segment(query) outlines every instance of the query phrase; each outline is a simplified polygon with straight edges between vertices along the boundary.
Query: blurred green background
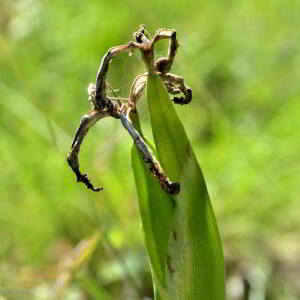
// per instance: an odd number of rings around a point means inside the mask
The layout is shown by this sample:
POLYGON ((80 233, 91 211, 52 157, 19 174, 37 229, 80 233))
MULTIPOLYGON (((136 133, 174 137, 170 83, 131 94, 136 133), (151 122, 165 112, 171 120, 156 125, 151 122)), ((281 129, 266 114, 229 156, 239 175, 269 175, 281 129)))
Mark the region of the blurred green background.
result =
MULTIPOLYGON (((193 100, 190 105, 177 107, 204 173, 221 232, 226 259, 228 300, 300 300, 300 204, 299 200, 300 142, 300 45, 300 2, 275 0, 251 1, 201 1, 193 3, 176 0, 143 2, 124 0, 120 1, 0 0, 0 287, 0 299, 105 299, 147 299, 153 296, 146 251, 141 236, 137 199, 130 162, 130 139, 118 120, 105 119, 92 129, 84 142, 80 158, 82 170, 88 172, 96 186, 104 186, 104 192, 93 193, 80 184, 76 184, 75 176, 66 164, 66 156, 81 116, 90 109, 87 92, 88 84, 94 80, 101 59, 109 47, 126 43, 140 24, 145 24, 151 33, 162 27, 177 29, 180 46, 171 72, 185 76, 186 83, 193 89, 193 100)), ((113 60, 107 79, 120 95, 126 97, 133 78, 145 70, 137 51, 133 56, 123 55, 113 60)), ((146 132, 150 133, 145 98, 139 107, 146 132)), ((167 44, 162 41, 157 50, 158 58, 166 53, 167 44)))

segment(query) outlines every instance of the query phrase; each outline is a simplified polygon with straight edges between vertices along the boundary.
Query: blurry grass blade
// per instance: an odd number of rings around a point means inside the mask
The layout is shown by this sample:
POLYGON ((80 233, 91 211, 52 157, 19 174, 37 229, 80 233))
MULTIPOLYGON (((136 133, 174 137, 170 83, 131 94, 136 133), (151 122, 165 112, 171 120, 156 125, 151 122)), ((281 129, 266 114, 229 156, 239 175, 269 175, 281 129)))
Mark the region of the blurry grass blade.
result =
POLYGON ((157 75, 148 76, 147 87, 147 99, 154 140, 160 162, 170 178, 180 182, 181 192, 174 198, 176 202, 175 206, 172 226, 173 238, 169 240, 168 251, 168 266, 172 274, 168 281, 168 293, 171 299, 183 299, 220 300, 225 299, 224 264, 223 251, 215 218, 203 176, 182 124, 175 110, 167 92, 163 84, 157 75))
POLYGON ((70 254, 63 263, 65 268, 69 269, 70 270, 75 270, 77 269, 90 258, 91 255, 94 251, 100 238, 100 234, 97 230, 92 236, 88 238, 83 240, 74 248, 70 254))
POLYGON ((0 82, 0 94, 5 95, 0 102, 0 104, 10 111, 14 115, 21 119, 33 129, 36 131, 48 141, 56 145, 60 151, 65 152, 67 151, 71 140, 70 136, 60 127, 52 120, 50 119, 41 111, 28 99, 18 92, 6 86, 4 83, 0 82))
POLYGON ((97 245, 100 238, 100 232, 95 230, 95 233, 90 237, 79 242, 76 246, 61 264, 62 269, 61 273, 55 283, 55 291, 57 295, 62 295, 67 286, 69 285, 73 277, 74 272, 75 272, 85 263, 86 263, 94 251, 97 245))

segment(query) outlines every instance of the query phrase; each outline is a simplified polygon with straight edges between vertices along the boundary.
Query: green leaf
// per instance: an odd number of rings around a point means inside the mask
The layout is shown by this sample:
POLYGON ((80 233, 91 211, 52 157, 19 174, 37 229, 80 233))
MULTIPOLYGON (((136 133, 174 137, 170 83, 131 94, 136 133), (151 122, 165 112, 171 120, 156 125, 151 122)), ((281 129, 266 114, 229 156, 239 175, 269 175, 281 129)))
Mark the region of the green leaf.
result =
POLYGON ((171 299, 212 300, 220 300, 225 299, 225 281, 223 252, 216 221, 203 176, 182 124, 175 110, 164 85, 157 75, 149 75, 147 83, 147 98, 152 130, 159 161, 172 181, 180 181, 181 191, 175 198, 175 204, 171 229, 173 238, 169 240, 168 249, 168 266, 171 271, 167 284, 168 294, 171 299))
MULTIPOLYGON (((164 192, 158 182, 153 176, 142 159, 140 154, 134 143, 132 146, 132 166, 138 194, 140 214, 141 214, 143 236, 147 249, 150 260, 152 272, 154 278, 155 286, 159 286, 162 291, 166 287, 165 273, 168 248, 168 242, 173 218, 174 206, 174 201, 171 196, 164 192)), ((131 118, 134 125, 138 131, 142 134, 139 124, 137 115, 132 115, 131 118)), ((144 139, 155 154, 155 148, 148 140, 144 138, 144 139)))

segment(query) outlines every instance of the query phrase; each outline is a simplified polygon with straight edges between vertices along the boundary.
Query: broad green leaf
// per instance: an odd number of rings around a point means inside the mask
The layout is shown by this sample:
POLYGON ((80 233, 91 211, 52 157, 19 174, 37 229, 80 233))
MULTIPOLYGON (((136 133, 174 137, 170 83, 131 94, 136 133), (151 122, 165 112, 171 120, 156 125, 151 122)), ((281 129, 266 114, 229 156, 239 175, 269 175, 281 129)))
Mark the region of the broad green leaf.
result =
MULTIPOLYGON (((158 285, 162 290, 165 289, 166 282, 165 277, 168 246, 168 242, 172 224, 174 207, 174 201, 171 196, 164 192, 156 179, 152 175, 146 166, 134 144, 132 145, 132 163, 139 201, 139 207, 141 216, 143 237, 146 245, 150 261, 155 284, 156 288, 158 285)), ((138 115, 133 115, 132 120, 134 125, 141 135, 142 135, 138 121, 138 115)), ((155 148, 144 138, 144 139, 155 154, 155 148)))
MULTIPOLYGON (((159 161, 171 180, 179 181, 181 186, 181 192, 175 197, 175 205, 172 220, 172 230, 173 239, 169 239, 168 250, 168 266, 172 274, 168 279, 167 286, 168 294, 171 299, 210 300, 220 300, 225 299, 224 276, 224 261, 222 247, 216 221, 202 173, 181 122, 175 110, 165 87, 157 75, 150 75, 147 82, 147 98, 152 130, 159 161)), ((147 191, 152 194, 151 190, 147 191)))

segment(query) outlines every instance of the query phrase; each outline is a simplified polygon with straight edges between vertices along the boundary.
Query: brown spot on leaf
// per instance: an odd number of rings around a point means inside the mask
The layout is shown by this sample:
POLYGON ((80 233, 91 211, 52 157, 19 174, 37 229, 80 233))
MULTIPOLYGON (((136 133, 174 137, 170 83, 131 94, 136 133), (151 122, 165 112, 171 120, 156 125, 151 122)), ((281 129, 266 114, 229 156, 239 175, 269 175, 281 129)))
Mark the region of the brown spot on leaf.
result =
POLYGON ((174 267, 172 265, 171 259, 170 255, 167 255, 167 265, 169 270, 172 275, 175 271, 174 267))

